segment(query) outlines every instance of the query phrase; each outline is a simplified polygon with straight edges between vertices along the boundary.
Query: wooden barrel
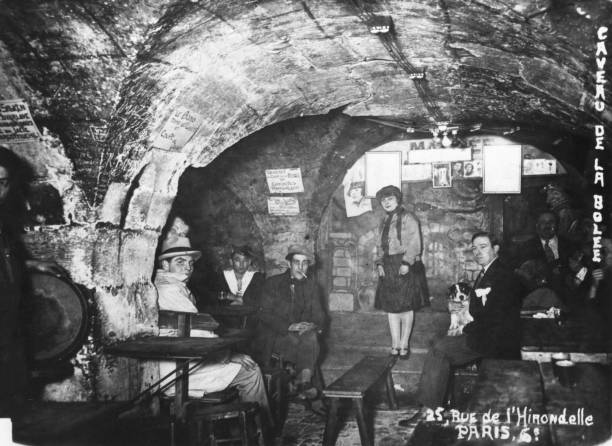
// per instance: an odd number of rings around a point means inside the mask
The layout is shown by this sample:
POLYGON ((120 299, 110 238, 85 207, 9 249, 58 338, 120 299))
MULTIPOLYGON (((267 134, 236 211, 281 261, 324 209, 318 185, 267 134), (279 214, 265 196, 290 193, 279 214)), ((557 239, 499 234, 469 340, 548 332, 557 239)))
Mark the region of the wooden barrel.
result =
POLYGON ((66 360, 75 354, 82 346, 86 338, 89 327, 88 305, 86 297, 78 287, 68 279, 57 277, 51 274, 35 272, 30 275, 31 287, 31 294, 29 302, 29 322, 27 330, 27 336, 30 356, 35 365, 45 365, 66 360))

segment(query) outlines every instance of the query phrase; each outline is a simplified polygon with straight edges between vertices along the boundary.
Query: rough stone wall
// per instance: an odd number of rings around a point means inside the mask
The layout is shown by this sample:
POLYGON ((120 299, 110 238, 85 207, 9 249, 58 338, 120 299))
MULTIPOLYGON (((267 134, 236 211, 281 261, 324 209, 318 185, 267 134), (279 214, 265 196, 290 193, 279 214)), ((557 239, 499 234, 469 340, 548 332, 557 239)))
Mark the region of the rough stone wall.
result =
MULTIPOLYGON (((201 175, 200 183, 212 182, 220 185, 211 189, 200 189, 197 195, 188 188, 178 192, 191 195, 177 199, 176 212, 190 215, 193 221, 205 217, 207 213, 215 212, 216 225, 227 228, 222 232, 234 233, 225 241, 241 239, 239 235, 244 233, 245 220, 239 218, 234 206, 222 207, 216 210, 204 209, 217 201, 217 190, 227 188, 235 200, 239 200, 252 217, 258 231, 254 236, 263 249, 264 259, 263 268, 268 275, 283 271, 286 267, 285 255, 289 244, 301 243, 314 247, 319 235, 319 228, 323 213, 328 205, 330 196, 342 179, 348 166, 366 151, 399 133, 399 132, 336 113, 324 116, 295 119, 271 126, 246 138, 224 153, 208 166, 189 173, 192 178, 201 175), (271 195, 266 182, 265 169, 300 168, 305 193, 293 194, 299 200, 300 214, 296 216, 280 216, 268 215, 267 197, 271 195)), ((206 234, 194 235, 194 240, 201 240, 210 236, 206 234)))

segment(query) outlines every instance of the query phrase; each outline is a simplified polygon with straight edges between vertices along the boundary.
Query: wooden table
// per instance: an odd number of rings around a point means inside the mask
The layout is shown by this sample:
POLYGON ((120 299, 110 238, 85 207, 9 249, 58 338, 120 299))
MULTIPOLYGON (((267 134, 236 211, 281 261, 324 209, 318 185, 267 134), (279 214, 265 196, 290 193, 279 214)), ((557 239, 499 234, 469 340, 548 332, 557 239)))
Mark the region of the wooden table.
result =
POLYGON ((612 363, 612 351, 610 343, 606 341, 601 333, 596 330, 585 319, 571 319, 563 321, 560 326, 556 319, 537 319, 530 317, 521 318, 521 359, 543 362, 550 362, 552 354, 559 352, 570 353, 571 359, 575 362, 612 363))
POLYGON ((546 412, 550 414, 561 414, 565 409, 567 416, 578 413, 578 409, 584 409, 584 417, 593 416, 593 424, 590 426, 551 424, 550 427, 553 444, 566 446, 591 445, 602 443, 610 437, 611 417, 610 408, 611 402, 610 388, 611 370, 609 365, 582 363, 576 365, 577 383, 572 387, 563 387, 553 374, 552 365, 544 362, 541 366, 541 373, 544 390, 544 402, 546 412))
POLYGON ((240 319, 240 328, 246 328, 248 317, 258 313, 258 307, 249 305, 242 304, 240 305, 214 305, 201 308, 202 312, 209 314, 215 317, 230 318, 236 318, 240 319))
POLYGON ((141 359, 165 360, 172 359, 176 361, 175 400, 175 412, 178 418, 184 418, 184 406, 188 396, 189 360, 199 360, 196 365, 208 356, 234 347, 247 339, 245 332, 235 332, 230 335, 217 338, 164 337, 158 336, 152 336, 122 341, 106 347, 105 351, 110 354, 141 359))

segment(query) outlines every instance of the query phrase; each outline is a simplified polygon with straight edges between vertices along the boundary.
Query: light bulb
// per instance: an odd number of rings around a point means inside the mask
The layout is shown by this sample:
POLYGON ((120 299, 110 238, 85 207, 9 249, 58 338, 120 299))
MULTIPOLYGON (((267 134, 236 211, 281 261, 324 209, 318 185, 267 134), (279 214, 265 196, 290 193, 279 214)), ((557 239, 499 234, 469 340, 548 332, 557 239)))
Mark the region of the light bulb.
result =
POLYGON ((443 147, 449 147, 452 145, 452 141, 448 136, 446 132, 445 132, 443 137, 441 143, 443 147))

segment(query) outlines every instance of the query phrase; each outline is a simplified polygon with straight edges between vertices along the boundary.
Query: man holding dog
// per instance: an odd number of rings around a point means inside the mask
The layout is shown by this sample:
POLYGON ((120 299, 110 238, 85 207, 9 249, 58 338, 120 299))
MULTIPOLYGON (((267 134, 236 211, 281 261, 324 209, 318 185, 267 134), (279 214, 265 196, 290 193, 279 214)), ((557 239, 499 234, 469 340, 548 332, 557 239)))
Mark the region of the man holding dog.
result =
POLYGON ((496 358, 513 359, 518 357, 520 352, 520 296, 513 291, 515 282, 514 274, 502 264, 498 258, 499 244, 489 233, 479 232, 472 237, 472 251, 481 271, 475 281, 470 294, 470 303, 469 310, 474 320, 465 326, 462 333, 455 336, 446 336, 437 342, 429 352, 425 362, 419 385, 418 401, 426 408, 434 409, 442 405, 447 386, 451 366, 460 366, 481 358, 496 358))

